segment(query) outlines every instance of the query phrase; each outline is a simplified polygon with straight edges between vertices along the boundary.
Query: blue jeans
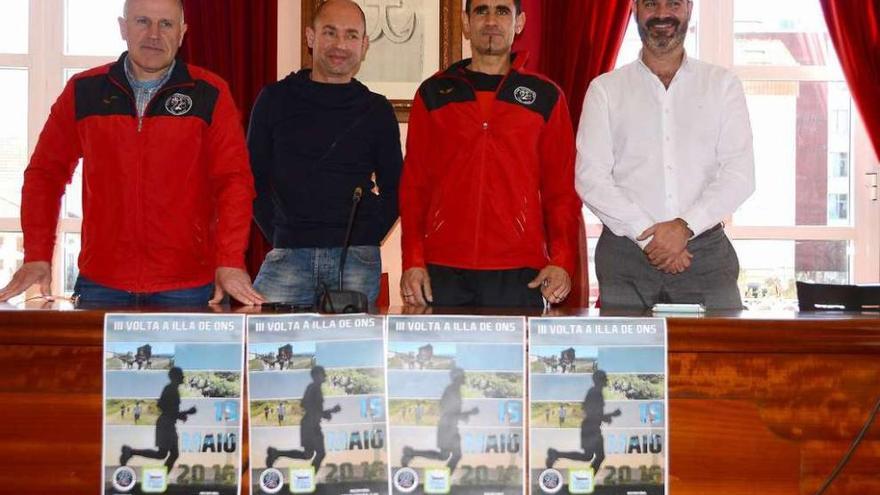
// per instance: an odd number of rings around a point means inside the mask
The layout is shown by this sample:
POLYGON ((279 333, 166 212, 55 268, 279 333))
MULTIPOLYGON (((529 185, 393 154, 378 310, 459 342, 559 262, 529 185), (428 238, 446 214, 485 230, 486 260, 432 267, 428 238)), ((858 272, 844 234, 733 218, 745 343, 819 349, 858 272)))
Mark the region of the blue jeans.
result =
POLYGON ((80 275, 75 284, 73 293, 77 306, 81 308, 154 306, 197 307, 205 306, 213 295, 214 285, 210 284, 199 287, 150 293, 136 293, 110 288, 96 283, 80 275))
MULTIPOLYGON (((254 282, 255 289, 263 295, 267 301, 288 303, 299 306, 315 306, 324 284, 329 289, 334 290, 338 288, 341 248, 276 248, 268 253, 254 282)), ((344 268, 343 288, 364 293, 371 304, 375 304, 379 291, 381 272, 381 260, 379 246, 350 246, 344 268)))

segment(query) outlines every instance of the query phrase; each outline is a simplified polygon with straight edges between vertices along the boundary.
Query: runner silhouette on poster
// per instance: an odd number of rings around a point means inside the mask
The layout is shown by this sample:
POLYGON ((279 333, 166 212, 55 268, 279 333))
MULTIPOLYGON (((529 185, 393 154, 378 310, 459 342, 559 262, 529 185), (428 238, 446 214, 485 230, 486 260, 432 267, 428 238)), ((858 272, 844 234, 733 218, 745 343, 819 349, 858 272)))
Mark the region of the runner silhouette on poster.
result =
POLYGON ((451 383, 445 388, 440 401, 440 417, 437 432, 437 446, 439 450, 416 450, 408 446, 404 446, 401 461, 402 467, 407 467, 410 461, 416 457, 439 460, 448 459, 447 464, 451 476, 462 456, 461 441, 458 424, 459 421, 467 421, 471 415, 478 414, 479 409, 474 407, 467 411, 462 411, 462 401, 461 388, 465 381, 464 371, 460 368, 453 368, 450 372, 451 383))
POLYGON ((592 377, 594 385, 588 390, 582 405, 584 418, 581 424, 581 447, 582 451, 560 452, 553 448, 549 448, 547 452, 546 467, 551 469, 556 461, 562 458, 585 462, 592 460, 590 464, 595 475, 598 471, 605 458, 604 445, 604 440, 601 430, 601 423, 611 423, 613 418, 621 415, 620 408, 608 414, 604 413, 605 403, 602 392, 607 384, 607 374, 601 370, 597 370, 592 377))
POLYGON ((300 435, 302 450, 293 449, 289 450, 280 450, 271 446, 267 448, 266 466, 271 468, 278 458, 285 457, 296 459, 311 459, 316 474, 326 454, 324 444, 324 437, 321 427, 321 419, 331 419, 332 415, 341 411, 341 406, 337 405, 330 409, 323 410, 324 400, 321 385, 326 379, 325 369, 321 366, 315 366, 310 371, 312 382, 307 387, 302 400, 302 406, 304 413, 300 426, 300 435))
POLYGON ((168 373, 170 383, 164 387, 157 404, 160 411, 161 411, 156 423, 155 438, 156 449, 134 449, 127 445, 121 446, 120 465, 125 466, 132 456, 138 456, 153 459, 166 459, 165 463, 168 473, 172 471, 174 464, 179 457, 178 438, 176 424, 178 420, 185 422, 189 416, 196 413, 196 408, 192 407, 185 411, 180 411, 180 399, 179 386, 184 382, 184 374, 182 369, 178 367, 172 367, 168 373))

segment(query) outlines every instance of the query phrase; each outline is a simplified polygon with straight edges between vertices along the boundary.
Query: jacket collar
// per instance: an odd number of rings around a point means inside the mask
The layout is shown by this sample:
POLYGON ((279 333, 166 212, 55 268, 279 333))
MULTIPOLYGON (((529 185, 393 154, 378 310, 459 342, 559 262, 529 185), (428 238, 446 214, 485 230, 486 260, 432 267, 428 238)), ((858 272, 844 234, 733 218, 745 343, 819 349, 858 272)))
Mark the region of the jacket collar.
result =
MULTIPOLYGON (((511 55, 511 61, 510 72, 519 71, 525 64, 528 58, 528 52, 524 51, 519 52, 513 52, 511 55)), ((471 64, 472 59, 468 58, 455 63, 443 72, 448 75, 459 75, 463 74, 464 68, 471 64)))
MULTIPOLYGON (((175 63, 170 76, 164 85, 160 89, 168 87, 194 85, 195 83, 188 70, 187 65, 178 57, 175 63)), ((122 53, 118 59, 110 67, 108 75, 118 84, 123 87, 132 94, 134 93, 129 83, 125 73, 125 61, 128 55, 127 51, 122 53)))

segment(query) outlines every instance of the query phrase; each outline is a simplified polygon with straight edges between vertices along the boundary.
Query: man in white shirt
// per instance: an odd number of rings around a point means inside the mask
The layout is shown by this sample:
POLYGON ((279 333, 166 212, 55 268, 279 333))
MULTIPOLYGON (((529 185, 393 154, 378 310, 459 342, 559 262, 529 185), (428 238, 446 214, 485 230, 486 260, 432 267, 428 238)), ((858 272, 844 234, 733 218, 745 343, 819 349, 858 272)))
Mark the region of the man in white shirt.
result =
POLYGON ((738 258, 720 223, 754 191, 754 162, 751 130, 742 83, 726 69, 688 58, 683 47, 693 6, 690 0, 634 0, 634 11, 643 45, 639 60, 595 79, 587 92, 577 138, 576 188, 584 202, 602 221, 605 227, 596 247, 596 266, 602 308, 647 308, 657 303, 702 303, 709 309, 742 309, 742 303, 736 282, 739 270, 738 258))

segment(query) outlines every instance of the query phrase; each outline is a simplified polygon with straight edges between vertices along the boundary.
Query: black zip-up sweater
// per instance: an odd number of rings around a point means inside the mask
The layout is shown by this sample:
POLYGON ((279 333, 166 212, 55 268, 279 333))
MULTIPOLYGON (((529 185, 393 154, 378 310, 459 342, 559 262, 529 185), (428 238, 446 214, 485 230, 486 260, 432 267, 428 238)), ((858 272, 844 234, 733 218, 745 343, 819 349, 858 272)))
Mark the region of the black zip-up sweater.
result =
POLYGON ((398 218, 398 187, 402 164, 399 128, 392 106, 384 96, 370 92, 366 86, 355 80, 347 84, 318 83, 310 79, 310 70, 304 69, 264 88, 253 107, 247 139, 257 195, 254 205, 254 217, 260 229, 275 248, 338 247, 343 244, 354 189, 360 185, 364 192, 355 220, 351 245, 379 245, 398 218))

